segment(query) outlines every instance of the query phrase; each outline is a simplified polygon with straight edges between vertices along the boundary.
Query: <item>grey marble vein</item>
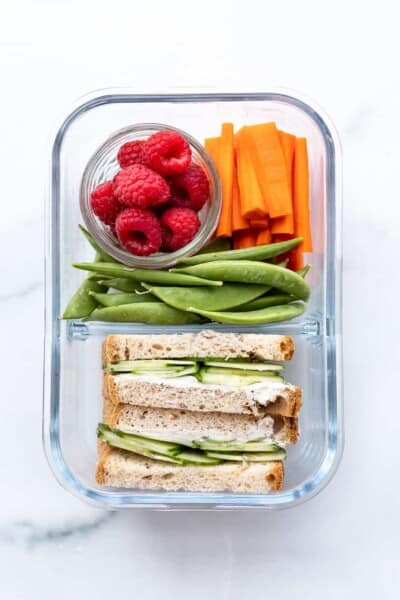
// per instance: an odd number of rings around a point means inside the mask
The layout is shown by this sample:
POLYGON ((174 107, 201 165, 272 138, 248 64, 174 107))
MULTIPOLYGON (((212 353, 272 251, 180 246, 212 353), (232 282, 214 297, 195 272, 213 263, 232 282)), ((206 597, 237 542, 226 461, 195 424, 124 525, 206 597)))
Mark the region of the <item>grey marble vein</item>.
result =
POLYGON ((62 526, 48 526, 34 523, 33 521, 25 520, 15 521, 7 525, 0 527, 0 544, 13 544, 21 546, 31 547, 46 543, 59 542, 67 538, 71 538, 75 536, 83 536, 95 532, 115 517, 117 513, 113 512, 103 512, 99 517, 93 520, 75 523, 66 524, 62 526))
POLYGON ((14 299, 18 299, 22 296, 26 297, 35 292, 39 289, 43 289, 43 281, 37 281, 28 285, 24 288, 13 291, 9 293, 1 294, 0 292, 0 302, 6 302, 14 299))

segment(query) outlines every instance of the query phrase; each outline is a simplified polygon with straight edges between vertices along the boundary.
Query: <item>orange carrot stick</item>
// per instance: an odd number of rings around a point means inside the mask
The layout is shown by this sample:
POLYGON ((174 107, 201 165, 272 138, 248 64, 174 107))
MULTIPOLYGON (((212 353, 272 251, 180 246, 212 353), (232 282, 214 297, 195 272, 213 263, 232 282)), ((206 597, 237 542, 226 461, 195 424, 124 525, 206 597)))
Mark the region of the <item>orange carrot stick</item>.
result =
POLYGON ((207 152, 209 154, 213 161, 218 172, 219 174, 219 146, 220 140, 219 136, 214 138, 209 138, 205 139, 205 141, 204 145, 207 152))
POLYGON ((265 123, 244 128, 244 134, 251 147, 251 155, 260 188, 270 217, 274 218, 290 214, 292 213, 292 205, 285 158, 278 133, 275 123, 265 123))
POLYGON ((250 222, 250 226, 256 229, 268 229, 269 227, 269 221, 268 217, 264 217, 266 218, 255 219, 251 219, 250 222))
POLYGON ((233 180, 234 150, 234 144, 233 123, 223 123, 221 129, 221 135, 219 145, 218 168, 221 182, 222 200, 222 207, 219 222, 216 233, 217 237, 230 237, 232 233, 232 202, 233 180))
MULTIPOLYGON (((287 173, 290 195, 293 203, 293 191, 292 178, 293 164, 296 136, 282 131, 278 131, 280 141, 284 155, 286 164, 287 173)), ((271 222, 271 232, 274 234, 278 234, 282 233, 287 234, 294 234, 294 228, 293 211, 292 213, 275 219, 271 222)))
POLYGON ((263 197, 260 189, 255 170, 253 165, 251 151, 244 133, 245 127, 238 132, 235 137, 237 157, 237 165, 238 181, 240 193, 240 199, 241 213, 244 218, 251 219, 263 218, 267 215, 267 211, 263 197))
POLYGON ((271 243, 272 238, 270 229, 266 228, 264 229, 259 231, 256 240, 256 245, 268 244, 271 243))
POLYGON ((234 249, 246 248, 251 247, 256 245, 257 235, 255 231, 251 229, 246 230, 234 232, 233 237, 233 243, 234 249))
POLYGON ((303 236, 303 241, 296 249, 297 253, 312 252, 312 239, 310 217, 310 208, 309 204, 310 200, 309 169, 307 145, 307 140, 304 138, 297 138, 295 145, 294 172, 293 183, 294 223, 296 236, 303 236))
POLYGON ((241 231, 250 228, 249 221, 243 217, 241 213, 240 198, 240 193, 237 176, 236 154, 235 150, 234 165, 233 181, 232 196, 232 232, 241 231))

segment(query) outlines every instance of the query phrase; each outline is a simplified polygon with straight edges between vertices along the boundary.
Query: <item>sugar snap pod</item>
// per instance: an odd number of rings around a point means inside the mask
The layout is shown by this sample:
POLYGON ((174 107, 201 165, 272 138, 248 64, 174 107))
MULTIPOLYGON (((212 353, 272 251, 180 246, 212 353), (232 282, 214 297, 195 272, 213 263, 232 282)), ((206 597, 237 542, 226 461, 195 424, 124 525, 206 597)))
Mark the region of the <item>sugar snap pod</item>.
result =
POLYGON ((184 274, 228 282, 238 282, 250 284, 267 285, 292 295, 301 300, 307 301, 310 295, 310 287, 300 275, 288 269, 268 263, 246 260, 237 260, 233 261, 219 261, 172 269, 171 271, 184 274))
POLYGON ((292 302, 294 303, 284 305, 272 306, 251 311, 239 312, 224 312, 200 310, 193 308, 189 310, 215 321, 223 323, 242 325, 251 325, 276 322, 288 320, 298 317, 305 312, 306 306, 300 302, 292 302))
POLYGON ((145 293, 111 293, 113 294, 101 293, 89 292, 90 295, 94 297, 98 304, 105 307, 117 306, 136 303, 153 302, 157 302, 157 298, 149 292, 145 293))
POLYGON ((100 263, 73 263, 74 267, 79 269, 103 274, 106 276, 125 278, 140 282, 158 283, 162 285, 176 285, 199 286, 220 286, 223 282, 212 280, 204 279, 194 276, 166 271, 152 269, 132 268, 117 264, 100 263))
POLYGON ((178 262, 180 264, 191 265, 224 260, 263 260, 283 254, 293 249, 301 243, 302 238, 298 237, 287 241, 234 250, 217 251, 199 254, 194 256, 181 258, 178 262))
POLYGON ((115 306, 104 307, 95 309, 86 319, 92 321, 121 322, 133 322, 164 325, 176 325, 202 322, 202 318, 192 313, 177 310, 163 303, 155 302, 145 302, 143 303, 138 303, 115 306))
POLYGON ((268 286, 256 285, 250 286, 242 284, 231 284, 227 283, 218 288, 200 287, 179 287, 153 286, 150 284, 142 284, 146 289, 150 291, 162 301, 169 305, 181 310, 186 310, 190 307, 207 310, 225 310, 231 308, 237 307, 260 296, 270 289, 268 286))

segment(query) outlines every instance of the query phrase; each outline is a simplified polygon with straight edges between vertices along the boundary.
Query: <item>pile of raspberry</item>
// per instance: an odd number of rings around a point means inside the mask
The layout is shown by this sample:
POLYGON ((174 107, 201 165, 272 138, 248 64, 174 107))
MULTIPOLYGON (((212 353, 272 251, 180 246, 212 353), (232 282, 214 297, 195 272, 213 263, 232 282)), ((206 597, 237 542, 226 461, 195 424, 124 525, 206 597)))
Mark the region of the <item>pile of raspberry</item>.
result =
POLYGON ((101 184, 91 194, 91 206, 94 213, 105 225, 109 226, 121 245, 132 254, 146 256, 160 251, 167 252, 175 251, 187 245, 195 236, 200 226, 200 221, 197 213, 209 199, 209 181, 203 169, 192 161, 191 149, 187 141, 179 134, 171 131, 163 130, 150 136, 147 140, 126 142, 118 151, 117 159, 121 168, 112 179, 101 184))

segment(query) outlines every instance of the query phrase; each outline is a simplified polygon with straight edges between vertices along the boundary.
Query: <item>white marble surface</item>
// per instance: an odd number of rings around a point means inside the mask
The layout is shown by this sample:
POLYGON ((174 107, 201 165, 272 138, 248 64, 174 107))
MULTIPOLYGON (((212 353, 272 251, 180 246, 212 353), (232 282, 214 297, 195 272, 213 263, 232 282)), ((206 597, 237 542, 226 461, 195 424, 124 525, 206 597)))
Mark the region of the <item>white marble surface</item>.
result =
POLYGON ((101 599, 126 595, 147 599, 222 598, 233 600, 253 597, 327 599, 398 598, 399 583, 399 401, 394 382, 399 369, 398 268, 400 203, 398 186, 400 85, 397 60, 399 53, 396 1, 323 3, 314 1, 269 3, 264 1, 138 2, 3 0, 0 9, 0 67, 2 86, 0 120, 0 145, 2 172, 0 226, 1 277, 0 300, 3 375, 1 399, 0 534, 1 596, 10 600, 63 599, 94 597, 101 599), (315 98, 334 117, 344 146, 344 339, 346 446, 343 462, 333 482, 318 497, 298 508, 276 513, 155 513, 139 511, 110 514, 88 507, 59 488, 47 466, 41 446, 42 343, 43 331, 43 200, 48 171, 48 135, 73 100, 89 90, 112 85, 134 85, 139 92, 197 88, 208 90, 266 90, 275 85, 296 88, 315 98))

